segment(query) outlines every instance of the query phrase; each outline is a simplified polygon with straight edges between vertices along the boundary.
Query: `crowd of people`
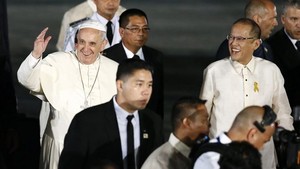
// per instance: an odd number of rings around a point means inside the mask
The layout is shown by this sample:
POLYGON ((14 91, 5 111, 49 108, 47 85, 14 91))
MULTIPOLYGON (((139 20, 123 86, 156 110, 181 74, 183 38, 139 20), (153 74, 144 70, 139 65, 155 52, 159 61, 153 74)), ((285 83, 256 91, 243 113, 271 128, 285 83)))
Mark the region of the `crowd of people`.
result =
MULTIPOLYGON (((285 3, 281 17, 283 28, 273 34, 272 30, 278 25, 276 4, 271 0, 250 0, 246 3, 243 18, 237 18, 228 30, 228 35, 218 49, 215 61, 207 66, 203 73, 203 80, 198 97, 186 96, 181 98, 174 103, 171 113, 171 122, 172 130, 166 142, 163 136, 164 123, 163 93, 163 52, 146 45, 151 27, 146 14, 142 9, 122 7, 121 0, 88 0, 66 12, 63 18, 56 52, 43 56, 51 37, 47 35, 48 27, 41 31, 36 38, 32 50, 19 67, 17 74, 18 81, 43 102, 40 113, 41 145, 39 169, 98 169, 103 168, 126 169, 229 169, 275 169, 286 164, 277 164, 276 151, 272 137, 278 128, 285 131, 294 131, 293 116, 300 105, 299 73, 300 65, 300 53, 298 49, 298 40, 300 40, 300 0, 289 0, 285 3)), ((299 165, 295 159, 289 167, 299 165)))

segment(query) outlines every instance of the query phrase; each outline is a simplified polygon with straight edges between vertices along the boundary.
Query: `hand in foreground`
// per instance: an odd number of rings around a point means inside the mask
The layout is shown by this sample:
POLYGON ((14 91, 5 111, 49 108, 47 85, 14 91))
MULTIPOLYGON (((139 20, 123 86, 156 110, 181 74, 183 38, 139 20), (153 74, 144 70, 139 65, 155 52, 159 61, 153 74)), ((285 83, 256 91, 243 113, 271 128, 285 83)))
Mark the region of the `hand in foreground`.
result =
POLYGON ((43 52, 44 52, 48 44, 48 43, 52 37, 50 36, 49 35, 46 39, 45 36, 48 29, 48 27, 47 27, 39 34, 34 42, 34 48, 32 52, 33 57, 37 58, 37 59, 41 57, 43 52))

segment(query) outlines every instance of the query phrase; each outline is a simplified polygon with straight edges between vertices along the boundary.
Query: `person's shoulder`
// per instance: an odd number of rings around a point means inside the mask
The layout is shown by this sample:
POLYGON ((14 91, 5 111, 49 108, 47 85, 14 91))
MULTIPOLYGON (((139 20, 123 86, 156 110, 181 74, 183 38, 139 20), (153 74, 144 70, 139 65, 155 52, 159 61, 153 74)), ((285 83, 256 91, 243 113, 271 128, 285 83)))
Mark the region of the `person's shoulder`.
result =
POLYGON ((148 125, 153 125, 157 127, 162 127, 162 119, 158 114, 151 110, 147 108, 146 108, 142 110, 139 110, 139 114, 141 122, 148 125))
POLYGON ((151 153, 149 157, 151 157, 153 159, 160 159, 166 157, 170 155, 168 152, 171 151, 172 147, 172 146, 168 141, 164 143, 157 148, 151 153))
POLYGON ((215 70, 219 70, 225 68, 227 69, 228 66, 230 66, 230 60, 227 56, 227 58, 224 58, 220 60, 215 61, 209 64, 206 68, 206 70, 214 71, 215 70))
POLYGON ((264 41, 266 42, 266 43, 270 45, 272 45, 278 43, 282 44, 281 38, 282 39, 285 35, 286 37, 284 30, 284 28, 283 28, 279 30, 272 35, 264 41))
POLYGON ((74 120, 76 117, 77 121, 79 119, 82 121, 89 121, 91 119, 98 119, 95 117, 97 117, 101 114, 108 110, 112 103, 111 102, 110 100, 109 102, 107 102, 93 106, 87 108, 81 111, 75 115, 74 120))
POLYGON ((207 151, 209 152, 205 152, 196 158, 194 162, 194 167, 192 168, 199 168, 197 167, 204 168, 217 169, 219 165, 218 166, 218 161, 220 157, 221 154, 217 152, 211 151, 207 151))
POLYGON ((117 11, 116 10, 116 15, 119 16, 126 10, 126 8, 120 5, 117 11))
POLYGON ((70 52, 58 51, 56 52, 54 52, 47 55, 44 59, 44 60, 49 61, 60 62, 64 61, 69 60, 73 57, 75 56, 70 52))
POLYGON ((161 118, 158 114, 151 110, 147 108, 144 109, 139 111, 141 114, 142 112, 142 115, 155 121, 156 120, 161 120, 161 118))
POLYGON ((148 157, 144 163, 141 169, 145 169, 160 168, 167 168, 167 164, 169 163, 169 159, 171 155, 169 152, 171 151, 172 147, 170 143, 168 142, 166 142, 154 150, 148 157))
POLYGON ((110 48, 107 48, 103 51, 105 56, 106 53, 109 53, 114 51, 118 48, 121 48, 122 47, 122 43, 120 42, 121 43, 113 44, 115 45, 108 47, 110 48))
POLYGON ((163 53, 159 50, 155 48, 154 48, 146 45, 142 47, 143 51, 149 52, 156 53, 160 55, 163 55, 163 53))
POLYGON ((146 46, 146 45, 142 47, 142 48, 146 61, 148 60, 151 64, 151 62, 155 64, 159 64, 162 65, 163 63, 164 54, 159 50, 152 47, 146 46))
POLYGON ((69 26, 72 26, 76 24, 77 23, 82 22, 82 20, 86 20, 86 18, 90 18, 93 15, 94 11, 93 7, 90 4, 94 2, 88 2, 86 1, 80 4, 79 4, 65 12, 63 18, 63 22, 69 26))
POLYGON ((102 55, 101 58, 101 59, 105 66, 114 67, 116 67, 117 68, 119 64, 115 61, 111 59, 106 56, 102 55))
POLYGON ((262 64, 268 66, 276 65, 274 63, 268 60, 258 57, 255 56, 253 57, 257 65, 258 64, 262 64))
POLYGON ((264 71, 271 70, 269 71, 279 70, 278 66, 274 63, 268 60, 258 57, 254 57, 257 67, 266 70, 264 71))
POLYGON ((89 4, 88 1, 85 1, 81 3, 76 5, 65 12, 65 15, 71 15, 75 14, 79 11, 84 9, 88 9, 90 8, 92 9, 89 4))

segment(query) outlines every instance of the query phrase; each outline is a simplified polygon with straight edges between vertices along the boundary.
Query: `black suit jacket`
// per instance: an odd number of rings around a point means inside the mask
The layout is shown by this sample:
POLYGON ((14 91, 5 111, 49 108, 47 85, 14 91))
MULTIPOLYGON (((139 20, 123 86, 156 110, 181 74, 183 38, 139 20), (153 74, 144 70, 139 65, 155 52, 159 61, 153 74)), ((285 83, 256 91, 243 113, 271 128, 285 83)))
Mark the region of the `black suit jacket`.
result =
MULTIPOLYGON (((255 50, 253 54, 254 56, 262 58, 273 62, 273 53, 271 48, 264 40, 259 47, 255 50)), ((230 56, 228 45, 228 41, 226 38, 221 44, 218 49, 218 50, 216 54, 216 60, 219 60, 230 56)))
MULTIPOLYGON (((102 160, 108 160, 116 164, 121 169, 123 169, 123 165, 121 145, 120 135, 113 103, 111 99, 109 102, 86 109, 76 115, 72 121, 64 142, 64 148, 61 155, 59 163, 59 169, 87 169, 89 164, 102 160)), ((146 110, 139 111, 140 127, 140 146, 137 158, 137 165, 139 169, 143 163, 152 152, 155 149, 163 143, 162 124, 160 117, 153 112, 145 109, 146 110)))
POLYGON ((268 39, 267 40, 273 51, 274 55, 274 62, 280 69, 285 80, 285 87, 289 100, 290 104, 292 108, 297 105, 300 106, 300 52, 298 52, 295 48, 293 44, 285 33, 283 28, 277 32, 268 39))
MULTIPOLYGON (((148 108, 160 115, 163 119, 163 94, 164 90, 163 85, 163 54, 159 51, 155 49, 151 48, 147 46, 143 46, 142 48, 145 60, 148 63, 154 68, 153 83, 153 90, 149 103, 147 104, 147 108, 148 108)), ((104 50, 103 55, 119 63, 124 60, 127 59, 127 56, 124 48, 123 47, 122 42, 118 43, 113 46, 104 50)))

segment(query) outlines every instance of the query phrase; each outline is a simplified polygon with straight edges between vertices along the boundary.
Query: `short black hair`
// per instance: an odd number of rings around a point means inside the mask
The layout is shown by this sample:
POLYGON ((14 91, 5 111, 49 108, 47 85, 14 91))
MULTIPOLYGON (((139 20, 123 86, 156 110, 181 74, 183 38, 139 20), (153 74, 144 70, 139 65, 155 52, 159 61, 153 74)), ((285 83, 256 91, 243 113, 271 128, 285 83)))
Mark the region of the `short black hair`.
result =
POLYGON ((116 80, 124 80, 126 76, 127 77, 131 75, 137 70, 145 70, 150 71, 153 78, 153 67, 144 61, 140 59, 125 59, 119 64, 116 77, 116 80))
POLYGON ((222 153, 218 162, 220 167, 220 169, 262 169, 261 155, 257 149, 252 145, 248 142, 244 141, 232 141, 228 146, 224 152, 222 153))
POLYGON ((196 109, 199 104, 205 104, 206 101, 204 100, 199 99, 198 97, 189 96, 185 96, 178 99, 173 106, 171 116, 172 127, 174 131, 180 124, 182 119, 192 114, 190 111, 192 111, 196 110, 196 109))
POLYGON ((256 38, 259 39, 261 38, 261 30, 259 26, 254 20, 247 18, 240 18, 234 22, 232 26, 236 24, 242 24, 251 26, 251 29, 250 34, 256 38))
POLYGON ((144 16, 149 24, 147 16, 145 12, 139 9, 135 8, 130 8, 132 9, 128 9, 121 14, 119 18, 119 23, 120 27, 124 28, 128 25, 129 21, 129 17, 134 16, 144 16))

